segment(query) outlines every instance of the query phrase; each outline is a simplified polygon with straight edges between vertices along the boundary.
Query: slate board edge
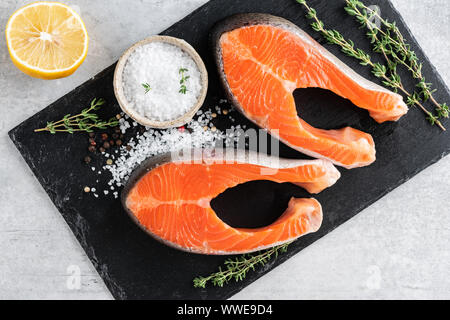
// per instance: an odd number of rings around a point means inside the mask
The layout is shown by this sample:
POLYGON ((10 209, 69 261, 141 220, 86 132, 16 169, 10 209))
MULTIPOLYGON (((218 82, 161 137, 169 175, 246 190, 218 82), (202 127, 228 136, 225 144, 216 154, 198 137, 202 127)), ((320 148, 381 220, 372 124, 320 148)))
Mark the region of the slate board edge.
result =
MULTIPOLYGON (((78 241, 115 299, 126 299, 126 294, 109 278, 107 273, 97 261, 92 248, 85 243, 82 232, 78 232, 77 227, 71 229, 78 241)), ((269 271, 280 265, 298 253, 302 250, 291 250, 277 258, 279 259, 269 262, 263 269, 251 274, 247 277, 245 285, 224 295, 224 298, 228 299, 264 275, 269 271)), ((423 55, 423 59, 431 68, 433 72, 443 84, 446 91, 450 91, 448 86, 418 42, 401 15, 393 5, 390 0, 387 3, 392 11, 395 13, 412 40, 412 44, 416 45, 423 55)), ((434 164, 450 153, 450 148, 437 156, 427 164, 417 168, 412 175, 391 188, 387 189, 381 196, 361 206, 358 210, 359 213, 379 200, 387 194, 406 182, 425 169, 434 164)), ((7 133, 22 156, 28 153, 15 138, 15 131, 29 120, 27 119, 7 133)), ((116 64, 116 62, 74 89, 71 92, 79 90, 88 85, 104 74, 112 71, 116 64)), ((39 174, 35 167, 28 158, 23 156, 25 161, 41 185, 46 185, 44 177, 39 174)), ((189 19, 198 12, 204 10, 202 9, 210 3, 208 2, 195 10, 184 18, 174 24, 175 25, 189 19)), ((45 108, 33 115, 32 117, 38 115, 59 102, 64 99, 64 95, 45 108)), ((61 206, 55 200, 53 195, 49 194, 46 189, 46 192, 51 200, 60 212, 62 211, 61 206)), ((357 215, 352 216, 339 225, 329 229, 319 239, 331 232, 357 215)), ((169 32, 173 26, 160 33, 163 34, 169 32)), ((70 227, 71 226, 63 214, 64 218, 70 227)), ((311 29, 306 31, 311 34, 311 29)))

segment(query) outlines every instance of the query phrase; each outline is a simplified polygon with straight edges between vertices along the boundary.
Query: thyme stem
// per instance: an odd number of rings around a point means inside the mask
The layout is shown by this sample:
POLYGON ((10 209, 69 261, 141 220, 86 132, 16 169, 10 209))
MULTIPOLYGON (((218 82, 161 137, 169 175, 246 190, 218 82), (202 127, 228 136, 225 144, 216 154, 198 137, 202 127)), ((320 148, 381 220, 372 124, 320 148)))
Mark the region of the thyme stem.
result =
POLYGON ((381 50, 388 61, 386 54, 389 54, 395 60, 395 64, 399 64, 403 66, 412 74, 414 78, 419 80, 417 87, 421 89, 421 95, 424 101, 430 100, 435 105, 437 113, 437 118, 449 118, 450 111, 446 103, 442 104, 438 103, 432 94, 436 91, 431 89, 432 84, 427 83, 422 71, 422 65, 418 61, 417 55, 410 49, 410 45, 406 43, 404 38, 396 24, 382 18, 380 14, 366 6, 362 1, 356 0, 346 0, 347 5, 345 9, 350 15, 355 16, 360 24, 369 28, 368 36, 375 44, 375 51, 381 50), (386 27, 387 31, 370 21, 372 17, 375 17, 386 27), (382 35, 382 39, 378 38, 378 33, 382 35), (395 34, 392 37, 391 33, 395 34))
POLYGON ((91 103, 89 108, 85 109, 79 114, 73 116, 68 114, 61 119, 55 122, 47 122, 47 126, 44 128, 34 130, 34 132, 42 132, 46 131, 54 134, 58 132, 67 132, 71 134, 84 131, 87 132, 92 132, 94 128, 102 129, 106 129, 108 127, 113 127, 118 125, 118 122, 116 118, 113 118, 107 121, 99 120, 98 115, 93 111, 97 111, 101 106, 105 104, 105 99, 93 99, 91 103))
POLYGON ((345 39, 339 31, 335 30, 326 29, 324 23, 317 17, 317 13, 315 9, 310 7, 306 2, 306 0, 296 0, 298 3, 303 5, 306 9, 308 18, 315 21, 310 24, 314 30, 322 34, 327 41, 332 44, 336 44, 340 46, 342 52, 349 56, 360 60, 360 64, 366 66, 370 66, 374 75, 379 78, 383 79, 383 84, 396 90, 399 90, 405 94, 408 98, 408 105, 417 105, 427 116, 430 122, 437 125, 444 131, 446 130, 436 116, 434 115, 423 106, 419 99, 419 95, 415 92, 412 94, 405 89, 403 85, 400 77, 397 73, 393 73, 390 77, 387 74, 387 70, 386 66, 372 61, 370 56, 361 49, 355 47, 353 41, 345 39))
POLYGON ((180 76, 181 74, 180 87, 179 93, 186 94, 187 90, 187 85, 186 87, 187 80, 191 77, 184 74, 187 73, 189 70, 185 68, 180 68, 179 71, 180 76))
POLYGON ((285 253, 290 243, 288 243, 272 248, 262 252, 257 255, 243 255, 235 259, 227 259, 224 264, 227 270, 223 270, 219 266, 219 271, 206 277, 198 277, 193 280, 194 286, 196 288, 205 288, 210 281, 215 286, 223 287, 223 286, 233 279, 237 282, 244 279, 249 271, 254 270, 256 266, 260 265, 261 266, 265 265, 274 255, 276 259, 280 253, 285 253))

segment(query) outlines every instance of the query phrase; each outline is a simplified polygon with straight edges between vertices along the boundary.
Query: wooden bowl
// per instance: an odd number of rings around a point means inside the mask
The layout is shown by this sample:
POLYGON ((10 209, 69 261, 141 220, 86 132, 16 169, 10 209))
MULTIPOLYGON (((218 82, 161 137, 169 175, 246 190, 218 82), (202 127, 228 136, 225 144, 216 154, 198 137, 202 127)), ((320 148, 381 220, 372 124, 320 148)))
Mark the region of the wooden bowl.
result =
POLYGON ((122 110, 134 120, 144 126, 153 128, 164 129, 183 126, 191 120, 202 106, 206 97, 208 86, 208 72, 202 59, 192 46, 185 41, 177 38, 166 36, 152 36, 135 44, 122 55, 117 64, 115 70, 113 84, 115 95, 122 110), (163 121, 148 118, 141 115, 130 106, 124 94, 122 80, 124 68, 129 57, 136 49, 151 42, 165 42, 176 46, 180 48, 185 52, 189 54, 197 65, 201 75, 201 80, 202 88, 197 102, 191 109, 182 116, 173 120, 163 121))

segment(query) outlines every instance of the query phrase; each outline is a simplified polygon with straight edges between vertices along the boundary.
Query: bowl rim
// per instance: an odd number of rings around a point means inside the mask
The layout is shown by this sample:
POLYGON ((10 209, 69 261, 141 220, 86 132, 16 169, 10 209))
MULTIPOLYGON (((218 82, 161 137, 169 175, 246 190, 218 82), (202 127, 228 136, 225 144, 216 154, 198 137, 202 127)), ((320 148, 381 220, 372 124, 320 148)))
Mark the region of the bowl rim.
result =
POLYGON ((185 40, 169 36, 163 36, 158 35, 154 36, 151 36, 136 43, 124 52, 118 61, 114 72, 113 81, 114 93, 122 111, 143 126, 159 129, 165 129, 182 126, 191 121, 197 112, 202 106, 206 98, 208 87, 208 73, 205 65, 202 59, 195 49, 188 43, 185 40), (196 104, 194 104, 190 110, 178 118, 166 121, 160 121, 142 116, 137 111, 130 107, 128 102, 124 94, 123 85, 123 70, 131 54, 138 48, 153 42, 162 42, 171 44, 176 46, 188 53, 197 65, 200 71, 202 88, 196 104))

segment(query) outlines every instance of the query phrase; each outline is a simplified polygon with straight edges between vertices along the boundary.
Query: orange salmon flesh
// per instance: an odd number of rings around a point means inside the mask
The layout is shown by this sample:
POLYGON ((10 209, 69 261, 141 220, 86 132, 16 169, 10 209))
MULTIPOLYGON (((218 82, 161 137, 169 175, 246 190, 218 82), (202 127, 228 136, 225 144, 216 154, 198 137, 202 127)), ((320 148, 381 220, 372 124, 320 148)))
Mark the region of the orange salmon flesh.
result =
POLYGON ((185 251, 203 254, 233 254, 253 252, 295 240, 301 236, 318 230, 322 221, 322 208, 316 199, 298 199, 292 198, 287 209, 276 222, 269 226, 257 229, 244 229, 234 228, 224 223, 211 208, 211 201, 227 189, 249 181, 267 180, 279 183, 292 182, 313 193, 317 193, 334 184, 341 175, 332 164, 324 160, 304 161, 300 160, 287 167, 278 169, 270 175, 262 174, 264 166, 246 163, 216 164, 204 163, 183 163, 171 162, 158 166, 141 177, 129 190, 124 201, 124 205, 137 223, 149 234, 168 245, 185 251))
POLYGON ((316 87, 330 90, 339 95, 352 101, 356 106, 368 110, 373 118, 379 122, 398 120, 408 109, 401 96, 377 85, 361 77, 297 27, 298 32, 268 25, 253 25, 239 28, 222 34, 219 41, 224 78, 238 108, 248 118, 277 137, 291 147, 310 156, 329 160, 336 164, 350 169, 369 165, 376 160, 375 145, 371 135, 349 127, 339 130, 323 130, 312 127, 298 116, 293 94, 294 90, 298 88, 316 87))

